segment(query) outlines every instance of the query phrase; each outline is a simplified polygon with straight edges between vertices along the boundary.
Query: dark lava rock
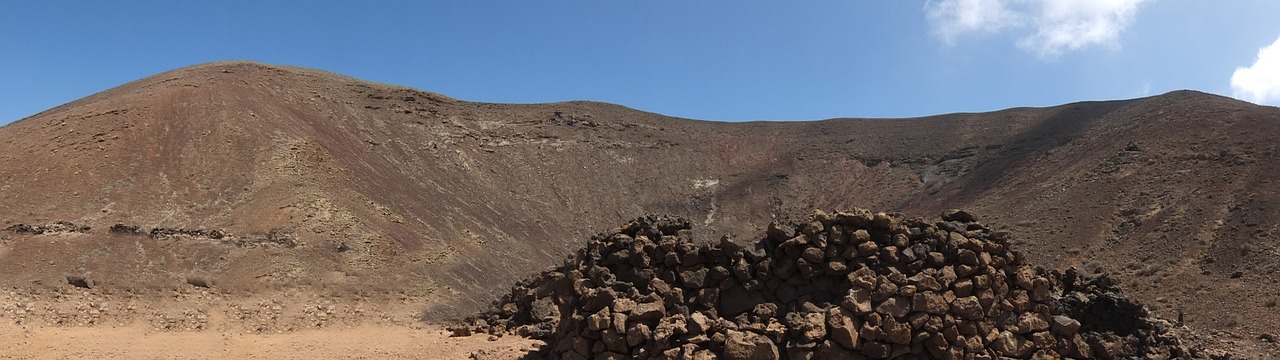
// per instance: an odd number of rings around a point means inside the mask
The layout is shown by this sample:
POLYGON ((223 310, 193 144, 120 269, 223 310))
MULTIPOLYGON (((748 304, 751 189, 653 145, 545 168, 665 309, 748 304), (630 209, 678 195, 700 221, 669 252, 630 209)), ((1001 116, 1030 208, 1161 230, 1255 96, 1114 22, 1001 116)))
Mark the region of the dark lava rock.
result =
POLYGON ((459 333, 517 333, 547 341, 546 354, 553 358, 687 358, 766 359, 886 358, 1188 358, 1194 355, 1141 305, 1124 297, 1106 274, 1086 274, 1074 269, 1058 272, 1032 266, 1008 246, 1009 234, 994 234, 967 212, 956 210, 943 213, 944 222, 932 224, 898 215, 859 210, 822 214, 798 223, 772 223, 750 250, 729 237, 715 244, 695 245, 690 238, 691 223, 677 218, 653 216, 637 219, 613 233, 598 235, 561 266, 520 282, 488 311, 470 318, 453 330, 459 333))

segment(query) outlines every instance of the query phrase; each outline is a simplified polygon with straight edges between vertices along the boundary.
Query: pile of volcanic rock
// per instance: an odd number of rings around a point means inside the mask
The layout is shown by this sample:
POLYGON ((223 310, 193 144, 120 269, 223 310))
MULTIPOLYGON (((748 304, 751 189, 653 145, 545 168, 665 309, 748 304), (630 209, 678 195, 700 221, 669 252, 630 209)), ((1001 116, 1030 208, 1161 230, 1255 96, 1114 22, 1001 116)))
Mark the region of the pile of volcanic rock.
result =
POLYGON ((459 335, 475 332, 512 333, 546 340, 548 356, 564 359, 847 359, 934 358, 938 359, 1179 358, 1191 356, 1186 347, 1167 331, 1170 323, 1150 317, 1142 306, 1122 297, 1106 276, 1044 270, 1028 265, 1019 253, 1009 249, 1007 233, 993 232, 963 211, 946 211, 941 222, 931 223, 898 215, 857 210, 830 214, 820 212, 800 224, 771 223, 764 239, 745 243, 726 236, 716 244, 698 246, 691 240, 690 223, 679 218, 641 217, 613 233, 597 236, 563 265, 519 283, 489 310, 452 329, 459 335))

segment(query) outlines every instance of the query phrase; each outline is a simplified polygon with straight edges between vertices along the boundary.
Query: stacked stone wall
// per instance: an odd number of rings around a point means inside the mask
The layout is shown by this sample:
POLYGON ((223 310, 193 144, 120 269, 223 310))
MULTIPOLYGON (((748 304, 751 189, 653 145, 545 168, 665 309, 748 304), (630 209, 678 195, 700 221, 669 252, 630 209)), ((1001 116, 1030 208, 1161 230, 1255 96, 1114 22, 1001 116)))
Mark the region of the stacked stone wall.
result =
POLYGON ((1105 275, 1083 274, 1073 269, 1061 273, 1031 266, 1020 253, 1009 248, 1009 233, 991 231, 964 211, 949 211, 934 223, 899 215, 858 210, 831 214, 819 213, 800 223, 773 223, 757 241, 740 241, 727 236, 715 244, 694 245, 688 220, 666 217, 640 218, 614 232, 595 237, 563 265, 519 283, 488 312, 469 319, 455 332, 515 333, 547 340, 549 356, 560 359, 829 359, 1174 358, 1188 356, 1185 347, 1165 331, 1169 323, 1149 317, 1143 307, 1123 297, 1105 275))

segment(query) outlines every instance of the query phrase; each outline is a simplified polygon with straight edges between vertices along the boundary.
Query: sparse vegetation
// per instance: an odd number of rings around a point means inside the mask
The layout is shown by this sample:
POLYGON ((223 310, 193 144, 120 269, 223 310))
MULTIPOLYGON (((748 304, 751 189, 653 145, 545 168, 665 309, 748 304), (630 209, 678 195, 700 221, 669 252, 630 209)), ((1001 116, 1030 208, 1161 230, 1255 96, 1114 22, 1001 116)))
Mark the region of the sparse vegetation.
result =
POLYGON ((1139 276, 1151 276, 1156 274, 1162 270, 1163 266, 1156 264, 1150 264, 1138 270, 1136 274, 1139 276))
POLYGON ((1224 321, 1223 326, 1228 327, 1235 327, 1239 325, 1243 321, 1243 317, 1240 314, 1232 313, 1227 315, 1224 321))

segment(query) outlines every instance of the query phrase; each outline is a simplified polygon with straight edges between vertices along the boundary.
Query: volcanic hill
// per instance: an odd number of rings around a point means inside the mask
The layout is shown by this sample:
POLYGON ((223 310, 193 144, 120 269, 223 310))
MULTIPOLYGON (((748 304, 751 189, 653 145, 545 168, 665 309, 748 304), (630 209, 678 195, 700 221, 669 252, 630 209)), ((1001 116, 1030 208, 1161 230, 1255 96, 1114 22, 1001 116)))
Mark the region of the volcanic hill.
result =
POLYGON ((0 228, 0 284, 17 288, 80 285, 101 288, 175 288, 196 285, 250 292, 301 288, 336 292, 393 292, 424 300, 430 318, 454 317, 477 311, 522 277, 557 264, 595 234, 647 213, 671 214, 698 222, 695 238, 705 244, 732 230, 762 233, 774 219, 801 218, 816 209, 873 208, 925 216, 950 208, 967 208, 988 224, 1006 224, 1033 264, 1111 273, 1128 294, 1148 304, 1154 314, 1248 341, 1280 324, 1275 302, 1280 288, 1279 169, 1280 110, 1193 91, 1179 91, 1147 98, 904 119, 834 119, 821 121, 724 123, 681 119, 591 101, 519 105, 467 102, 408 88, 368 82, 317 70, 243 62, 220 62, 153 75, 0 127, 0 228))

